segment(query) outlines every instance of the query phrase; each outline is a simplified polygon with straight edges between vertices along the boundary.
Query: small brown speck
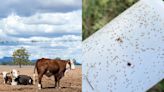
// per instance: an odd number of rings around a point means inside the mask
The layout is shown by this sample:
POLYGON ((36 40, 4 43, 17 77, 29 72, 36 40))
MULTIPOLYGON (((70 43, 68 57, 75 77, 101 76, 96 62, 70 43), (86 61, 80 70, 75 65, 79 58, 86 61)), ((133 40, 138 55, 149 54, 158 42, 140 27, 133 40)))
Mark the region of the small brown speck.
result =
POLYGON ((124 41, 120 38, 120 37, 115 40, 121 43, 124 41))

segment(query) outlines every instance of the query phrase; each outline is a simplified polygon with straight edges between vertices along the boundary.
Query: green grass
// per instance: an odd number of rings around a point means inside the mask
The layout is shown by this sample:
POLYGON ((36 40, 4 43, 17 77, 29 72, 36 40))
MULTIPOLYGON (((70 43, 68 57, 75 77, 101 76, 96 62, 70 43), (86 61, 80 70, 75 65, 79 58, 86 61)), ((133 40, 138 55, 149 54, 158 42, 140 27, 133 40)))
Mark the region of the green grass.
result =
POLYGON ((98 30, 111 20, 132 5, 139 0, 83 0, 83 4, 82 9, 83 7, 82 16, 82 22, 83 20, 82 28, 83 28, 82 32, 83 40, 85 39, 98 30))
POLYGON ((154 86, 154 87, 147 91, 148 92, 164 92, 164 78, 163 80, 154 86))

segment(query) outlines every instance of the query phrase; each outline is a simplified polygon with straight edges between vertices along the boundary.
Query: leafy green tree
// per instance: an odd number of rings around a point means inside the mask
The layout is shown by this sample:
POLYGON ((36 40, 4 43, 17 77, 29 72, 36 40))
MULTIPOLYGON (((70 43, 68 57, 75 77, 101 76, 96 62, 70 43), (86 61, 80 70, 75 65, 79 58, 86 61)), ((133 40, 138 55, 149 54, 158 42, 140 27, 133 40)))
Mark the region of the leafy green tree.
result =
POLYGON ((82 22, 83 20, 82 28, 83 28, 82 32, 82 36, 83 40, 85 39, 98 30, 102 27, 107 23, 117 16, 125 10, 139 0, 83 0, 83 2, 82 9, 83 7, 82 16, 82 22))
POLYGON ((75 63, 76 63, 76 59, 71 60, 75 63))
POLYGON ((1 62, 2 65, 7 65, 9 63, 5 62, 1 62))
POLYGON ((29 64, 29 54, 25 48, 21 47, 21 48, 14 51, 12 57, 13 55, 13 63, 19 65, 20 69, 22 64, 23 65, 29 64))
POLYGON ((162 81, 157 84, 152 88, 147 91, 148 92, 164 92, 164 78, 162 81))
POLYGON ((61 58, 60 57, 56 57, 55 60, 61 60, 61 58))

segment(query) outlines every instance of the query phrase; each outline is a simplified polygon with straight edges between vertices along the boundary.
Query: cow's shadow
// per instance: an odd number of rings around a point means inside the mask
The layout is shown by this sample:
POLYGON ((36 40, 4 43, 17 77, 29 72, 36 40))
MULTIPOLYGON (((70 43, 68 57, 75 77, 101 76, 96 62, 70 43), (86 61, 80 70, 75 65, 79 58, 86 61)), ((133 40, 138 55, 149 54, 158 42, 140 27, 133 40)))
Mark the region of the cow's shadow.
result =
POLYGON ((58 88, 54 87, 44 87, 41 89, 61 89, 72 88, 70 87, 62 87, 58 88))

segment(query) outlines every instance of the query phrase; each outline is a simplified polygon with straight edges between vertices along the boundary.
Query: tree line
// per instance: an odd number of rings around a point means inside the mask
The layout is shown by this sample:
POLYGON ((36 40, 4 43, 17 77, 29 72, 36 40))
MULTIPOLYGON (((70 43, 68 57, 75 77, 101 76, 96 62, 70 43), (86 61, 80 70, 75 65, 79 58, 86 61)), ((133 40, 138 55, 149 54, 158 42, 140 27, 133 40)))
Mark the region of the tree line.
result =
POLYGON ((25 48, 22 47, 18 49, 13 52, 12 56, 12 60, 10 61, 1 61, 1 65, 19 65, 20 69, 22 65, 34 65, 34 62, 30 61, 29 58, 30 54, 28 52, 25 48))
MULTIPOLYGON (((1 64, 4 65, 19 65, 20 69, 22 66, 23 65, 34 65, 35 63, 35 61, 30 61, 29 58, 30 55, 27 50, 23 47, 22 47, 18 49, 13 52, 12 57, 12 61, 5 62, 1 61, 1 64)), ((57 57, 53 59, 61 60, 61 58, 59 57, 57 57)), ((76 64, 76 60, 74 59, 73 60, 76 64)))

